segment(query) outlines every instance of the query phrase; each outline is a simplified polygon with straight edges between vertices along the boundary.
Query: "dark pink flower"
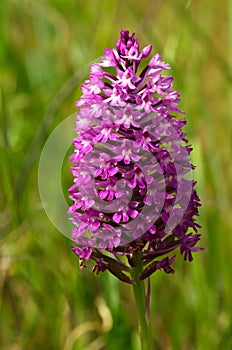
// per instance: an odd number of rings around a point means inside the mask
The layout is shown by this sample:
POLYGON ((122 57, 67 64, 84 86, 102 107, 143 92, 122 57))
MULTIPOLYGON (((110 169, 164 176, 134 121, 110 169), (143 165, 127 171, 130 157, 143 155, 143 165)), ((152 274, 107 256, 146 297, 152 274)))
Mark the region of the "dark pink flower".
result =
POLYGON ((82 267, 84 261, 92 260, 96 263, 94 271, 98 272, 108 270, 124 282, 133 283, 128 274, 134 263, 134 256, 139 253, 142 257, 144 269, 139 278, 144 279, 160 268, 168 273, 173 272, 172 266, 175 256, 169 257, 173 250, 179 249, 185 260, 193 260, 192 253, 202 249, 195 246, 200 238, 197 232, 199 226, 196 221, 200 200, 194 187, 196 183, 188 176, 194 168, 189 159, 191 148, 182 129, 186 122, 178 107, 180 96, 173 88, 173 77, 162 73, 170 69, 170 65, 161 60, 161 54, 155 54, 144 68, 143 59, 149 56, 152 49, 151 44, 141 50, 134 34, 130 35, 128 31, 122 29, 120 38, 116 44, 116 49, 106 49, 100 63, 95 63, 90 66, 90 76, 82 86, 82 96, 76 104, 79 108, 76 124, 77 135, 73 141, 74 153, 71 158, 74 183, 70 189, 70 197, 74 202, 69 211, 74 227, 72 237, 76 245, 72 250, 79 256, 82 267), (128 266, 121 258, 125 256, 128 260, 128 266))

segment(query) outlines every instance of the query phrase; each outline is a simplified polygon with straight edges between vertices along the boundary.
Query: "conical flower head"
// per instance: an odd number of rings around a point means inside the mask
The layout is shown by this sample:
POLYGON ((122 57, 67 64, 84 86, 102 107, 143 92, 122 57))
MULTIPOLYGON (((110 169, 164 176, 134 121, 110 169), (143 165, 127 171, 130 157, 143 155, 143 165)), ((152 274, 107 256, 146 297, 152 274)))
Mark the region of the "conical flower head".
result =
POLYGON ((172 266, 175 256, 170 256, 171 252, 178 248, 185 259, 192 260, 192 252, 202 249, 195 247, 200 237, 197 233, 198 225, 195 220, 200 204, 191 176, 191 170, 194 168, 189 159, 191 148, 182 129, 186 122, 178 108, 179 94, 173 90, 173 78, 165 73, 171 67, 161 59, 160 53, 152 56, 145 67, 142 61, 150 55, 152 46, 150 45, 141 50, 134 34, 130 35, 128 31, 122 29, 120 38, 116 44, 116 49, 106 49, 100 63, 93 63, 90 67, 90 75, 82 86, 82 95, 77 104, 79 109, 76 121, 77 136, 73 141, 75 150, 71 158, 74 183, 70 190, 71 198, 74 202, 70 209, 71 218, 75 226, 72 235, 73 240, 76 244, 73 249, 80 259, 82 267, 84 261, 91 259, 96 262, 94 270, 98 272, 107 269, 123 281, 133 283, 126 274, 135 262, 135 257, 139 252, 145 268, 140 277, 145 278, 158 269, 162 269, 166 272, 173 272, 172 266), (121 256, 127 256, 129 265, 122 262, 121 256))

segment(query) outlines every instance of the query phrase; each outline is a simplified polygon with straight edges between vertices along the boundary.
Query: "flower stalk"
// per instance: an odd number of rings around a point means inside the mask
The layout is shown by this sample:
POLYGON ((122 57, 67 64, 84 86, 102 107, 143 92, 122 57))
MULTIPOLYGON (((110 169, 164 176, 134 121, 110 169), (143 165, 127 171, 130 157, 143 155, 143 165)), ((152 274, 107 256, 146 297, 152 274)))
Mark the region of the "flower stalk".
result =
POLYGON ((137 316, 139 328, 139 333, 141 344, 141 350, 154 350, 152 341, 152 337, 150 321, 149 317, 150 313, 147 309, 146 298, 144 279, 142 281, 139 277, 143 269, 142 258, 139 252, 136 257, 137 262, 135 266, 132 268, 131 277, 134 282, 133 289, 137 313, 137 316))

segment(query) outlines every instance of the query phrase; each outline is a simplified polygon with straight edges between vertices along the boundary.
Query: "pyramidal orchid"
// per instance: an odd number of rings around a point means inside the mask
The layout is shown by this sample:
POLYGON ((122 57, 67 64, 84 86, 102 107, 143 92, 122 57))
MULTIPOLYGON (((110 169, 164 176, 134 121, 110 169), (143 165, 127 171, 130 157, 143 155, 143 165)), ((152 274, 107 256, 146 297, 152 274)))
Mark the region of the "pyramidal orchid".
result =
POLYGON ((196 221, 200 203, 191 174, 194 167, 190 162, 189 155, 192 149, 187 140, 183 128, 186 122, 178 106, 180 99, 179 94, 173 90, 173 77, 166 73, 171 67, 163 61, 160 54, 149 57, 153 46, 149 45, 141 50, 134 34, 130 35, 128 31, 122 30, 115 49, 106 49, 99 63, 91 63, 89 76, 82 86, 82 97, 77 101, 78 113, 76 120, 76 136, 73 141, 74 152, 71 158, 74 182, 70 190, 70 198, 74 201, 69 211, 73 224, 72 239, 75 244, 72 249, 79 258, 81 269, 91 259, 94 263, 93 271, 97 273, 107 270, 123 281, 133 285, 136 303, 139 303, 138 310, 141 332, 145 338, 148 331, 145 316, 146 309, 143 280, 159 269, 167 273, 173 273, 174 252, 179 250, 186 260, 193 261, 192 253, 203 249, 196 246, 201 236, 197 233, 199 226, 196 221))

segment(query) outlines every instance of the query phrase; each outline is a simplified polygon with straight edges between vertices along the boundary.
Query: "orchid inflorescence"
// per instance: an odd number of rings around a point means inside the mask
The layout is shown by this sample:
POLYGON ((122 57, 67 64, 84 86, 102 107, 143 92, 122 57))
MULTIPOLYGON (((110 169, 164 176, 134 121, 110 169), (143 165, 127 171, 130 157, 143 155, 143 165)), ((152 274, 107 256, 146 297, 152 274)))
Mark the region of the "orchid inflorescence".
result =
POLYGON ((196 182, 189 178, 194 167, 189 160, 189 155, 192 149, 182 129, 186 122, 178 108, 179 94, 173 90, 173 78, 164 73, 171 68, 161 58, 159 53, 148 59, 152 49, 151 44, 141 50, 134 34, 130 35, 128 31, 122 30, 115 49, 106 49, 100 63, 91 64, 89 77, 82 86, 82 95, 76 106, 79 108, 76 124, 77 135, 73 141, 75 150, 71 158, 74 183, 70 189, 70 197, 74 202, 69 211, 74 227, 72 232, 73 250, 79 258, 81 268, 89 260, 94 261, 93 271, 99 272, 108 270, 124 282, 134 283, 130 276, 130 272, 140 258, 144 267, 138 278, 144 279, 160 268, 169 273, 174 271, 172 265, 175 258, 171 253, 178 248, 186 260, 193 261, 192 253, 203 249, 195 246, 200 238, 197 229, 201 226, 195 221, 200 203, 195 187, 196 182))

